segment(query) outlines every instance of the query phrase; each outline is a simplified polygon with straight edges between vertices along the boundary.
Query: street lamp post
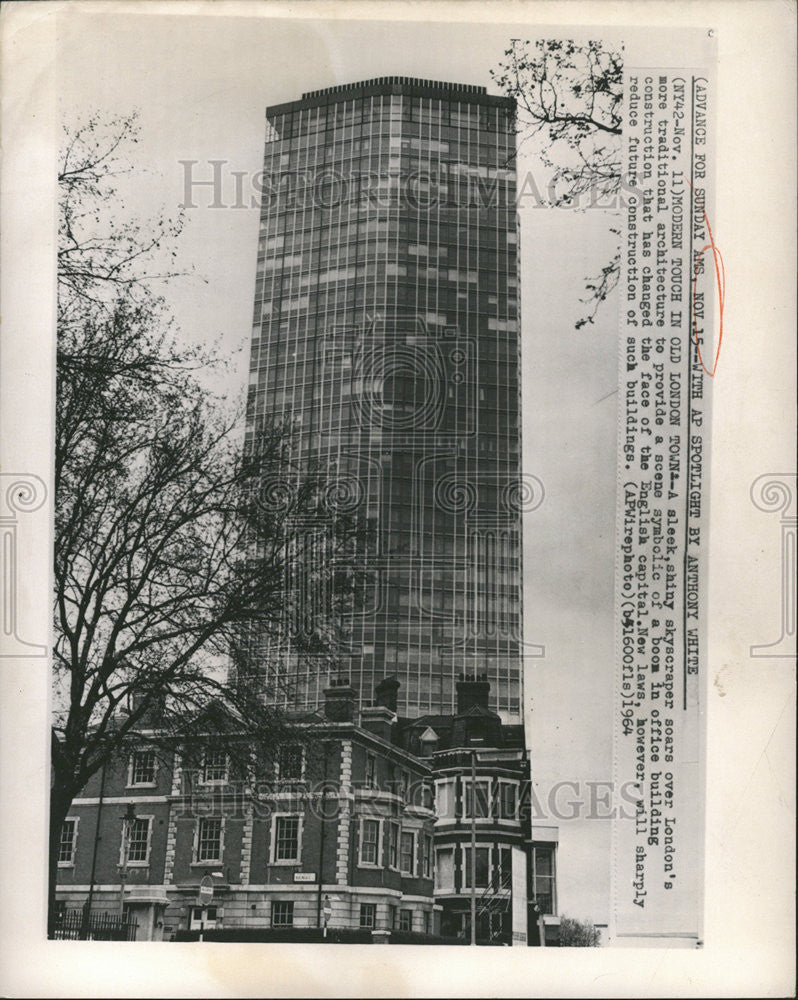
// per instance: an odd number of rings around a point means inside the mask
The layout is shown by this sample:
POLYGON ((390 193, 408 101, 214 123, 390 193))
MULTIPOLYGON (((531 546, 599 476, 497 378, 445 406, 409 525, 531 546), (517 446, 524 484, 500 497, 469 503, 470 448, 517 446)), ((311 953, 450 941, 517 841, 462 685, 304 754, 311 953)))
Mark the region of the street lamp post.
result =
POLYGON ((125 813, 122 818, 123 825, 122 848, 122 854, 120 868, 120 918, 124 919, 124 900, 125 886, 127 878, 128 860, 129 850, 133 824, 136 818, 135 813, 135 809, 133 803, 128 803, 125 813))
POLYGON ((91 924, 91 914, 93 898, 95 889, 97 856, 100 837, 101 820, 104 796, 107 766, 107 762, 102 765, 98 802, 94 833, 89 888, 83 908, 81 932, 81 939, 87 940, 91 924))
POLYGON ((546 948, 544 911, 543 906, 539 904, 536 899, 536 904, 538 912, 538 924, 540 940, 540 946, 546 948))
MULTIPOLYGON (((322 785, 319 800, 320 831, 319 844, 317 903, 317 925, 322 926, 322 898, 324 867, 324 855, 325 835, 327 818, 326 813, 326 795, 330 744, 325 744, 323 755, 323 774, 322 785)), ((324 935, 326 938, 326 920, 324 926, 324 935)))
POLYGON ((470 876, 471 888, 470 905, 471 927, 470 941, 471 945, 476 945, 476 750, 472 749, 471 754, 471 829, 470 876))

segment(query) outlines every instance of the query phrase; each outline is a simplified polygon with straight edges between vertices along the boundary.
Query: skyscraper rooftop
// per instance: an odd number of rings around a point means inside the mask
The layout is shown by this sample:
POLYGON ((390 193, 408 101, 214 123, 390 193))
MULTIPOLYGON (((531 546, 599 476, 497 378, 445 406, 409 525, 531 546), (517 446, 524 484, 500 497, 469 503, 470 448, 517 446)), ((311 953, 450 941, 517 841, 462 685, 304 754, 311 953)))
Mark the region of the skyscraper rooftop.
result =
POLYGON ((429 97, 490 105, 499 105, 511 108, 515 106, 515 100, 505 96, 488 94, 485 86, 402 76, 386 76, 333 86, 303 93, 301 99, 271 106, 266 109, 267 117, 276 112, 283 112, 356 98, 388 94, 421 97, 429 97))
POLYGON ((482 86, 430 80, 403 76, 387 76, 353 83, 334 86, 304 93, 301 97, 304 99, 335 94, 348 90, 375 87, 396 86, 435 89, 453 90, 462 93, 484 94, 488 91, 482 86))

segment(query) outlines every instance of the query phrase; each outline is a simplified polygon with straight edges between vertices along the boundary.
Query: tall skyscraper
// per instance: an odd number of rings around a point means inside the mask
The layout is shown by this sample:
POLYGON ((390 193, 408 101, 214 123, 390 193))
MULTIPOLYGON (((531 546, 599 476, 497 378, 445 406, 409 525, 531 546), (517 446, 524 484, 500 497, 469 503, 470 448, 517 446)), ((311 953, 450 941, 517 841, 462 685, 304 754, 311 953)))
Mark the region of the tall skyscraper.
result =
MULTIPOLYGON (((365 705, 371 702, 375 683, 391 674, 401 681, 399 714, 453 713, 459 676, 487 675, 493 708, 509 723, 522 718, 522 600, 521 509, 528 492, 521 475, 518 243, 516 220, 514 102, 480 87, 390 76, 303 94, 302 99, 267 108, 267 134, 251 357, 247 436, 253 442, 264 419, 276 415, 295 423, 298 458, 333 470, 336 502, 360 510, 373 532, 360 553, 368 578, 366 603, 352 615, 339 666, 365 705)), ((282 649, 250 651, 290 680, 283 699, 299 709, 319 705, 328 679, 300 666, 287 637, 282 649)))

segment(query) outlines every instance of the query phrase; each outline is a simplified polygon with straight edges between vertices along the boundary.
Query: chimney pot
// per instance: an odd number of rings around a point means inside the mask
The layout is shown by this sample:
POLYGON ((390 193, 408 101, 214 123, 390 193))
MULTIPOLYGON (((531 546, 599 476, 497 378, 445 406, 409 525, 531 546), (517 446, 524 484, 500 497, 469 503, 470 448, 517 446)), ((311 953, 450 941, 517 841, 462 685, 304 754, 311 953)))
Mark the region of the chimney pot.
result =
POLYGON ((398 693, 400 683, 395 676, 389 676, 382 679, 375 687, 375 696, 374 701, 376 706, 381 706, 387 708, 392 712, 395 713, 397 709, 398 693))

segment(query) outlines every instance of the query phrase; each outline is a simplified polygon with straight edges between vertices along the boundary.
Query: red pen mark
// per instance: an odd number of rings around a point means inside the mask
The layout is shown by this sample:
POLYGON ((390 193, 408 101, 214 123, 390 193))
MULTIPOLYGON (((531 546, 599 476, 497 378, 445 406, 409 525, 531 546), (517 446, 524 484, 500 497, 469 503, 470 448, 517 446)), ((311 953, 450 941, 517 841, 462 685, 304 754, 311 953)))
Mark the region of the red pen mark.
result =
MULTIPOLYGON (((709 220, 705 211, 702 207, 702 212, 710 241, 698 252, 694 263, 693 286, 693 303, 692 312, 693 338, 697 349, 698 357, 703 369, 709 377, 714 377, 717 369, 723 334, 723 320, 725 301, 725 268, 722 255, 715 243, 709 220), (719 317, 719 328, 717 344, 713 367, 711 371, 705 365, 700 346, 696 312, 696 293, 698 276, 701 271, 700 265, 703 255, 707 250, 712 250, 718 295, 719 317)), ((688 180, 688 186, 692 187, 688 180)))

